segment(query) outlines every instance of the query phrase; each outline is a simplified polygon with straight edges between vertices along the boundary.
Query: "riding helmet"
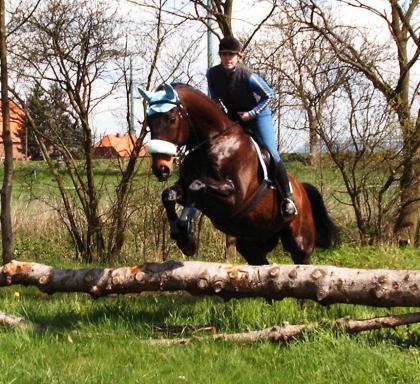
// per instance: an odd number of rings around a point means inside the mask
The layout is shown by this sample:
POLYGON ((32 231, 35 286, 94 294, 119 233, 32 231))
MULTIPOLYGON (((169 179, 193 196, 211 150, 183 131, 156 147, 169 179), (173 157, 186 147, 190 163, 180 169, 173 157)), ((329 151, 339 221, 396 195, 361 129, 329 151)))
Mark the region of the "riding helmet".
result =
POLYGON ((223 52, 241 53, 241 45, 238 40, 231 35, 228 35, 221 39, 219 45, 219 53, 223 52))

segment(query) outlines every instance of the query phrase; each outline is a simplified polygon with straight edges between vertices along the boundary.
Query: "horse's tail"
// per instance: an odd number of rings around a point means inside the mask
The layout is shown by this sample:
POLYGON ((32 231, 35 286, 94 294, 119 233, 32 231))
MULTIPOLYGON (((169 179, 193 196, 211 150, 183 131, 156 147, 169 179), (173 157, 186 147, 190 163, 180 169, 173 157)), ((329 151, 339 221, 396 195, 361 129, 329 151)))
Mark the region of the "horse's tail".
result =
POLYGON ((308 183, 302 183, 303 186, 308 196, 311 203, 313 215, 315 223, 316 235, 316 246, 320 247, 325 249, 330 248, 335 245, 339 242, 339 229, 330 217, 328 213, 321 194, 316 187, 308 183))

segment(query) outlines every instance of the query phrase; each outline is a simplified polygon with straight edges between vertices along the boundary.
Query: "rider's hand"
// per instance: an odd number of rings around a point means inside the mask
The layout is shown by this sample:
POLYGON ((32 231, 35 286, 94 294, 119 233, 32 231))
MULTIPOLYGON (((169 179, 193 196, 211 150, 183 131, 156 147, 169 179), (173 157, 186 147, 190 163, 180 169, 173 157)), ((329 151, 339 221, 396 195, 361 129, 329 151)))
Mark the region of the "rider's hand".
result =
POLYGON ((252 116, 248 113, 250 112, 238 112, 238 114, 242 121, 247 122, 251 120, 252 120, 252 116))

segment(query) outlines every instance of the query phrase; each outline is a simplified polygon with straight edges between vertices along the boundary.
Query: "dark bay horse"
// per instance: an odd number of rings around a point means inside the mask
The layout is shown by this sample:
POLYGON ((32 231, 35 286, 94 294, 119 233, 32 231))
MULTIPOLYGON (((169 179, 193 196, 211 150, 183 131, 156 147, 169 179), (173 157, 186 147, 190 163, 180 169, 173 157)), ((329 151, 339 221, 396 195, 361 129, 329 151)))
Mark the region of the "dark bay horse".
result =
POLYGON ((328 214, 319 191, 312 185, 298 182, 295 177, 289 176, 298 214, 285 221, 281 213, 281 201, 277 189, 270 184, 260 151, 239 123, 231 121, 216 103, 202 93, 188 86, 179 84, 174 86, 166 85, 155 93, 139 90, 148 102, 147 123, 152 137, 147 147, 152 156, 152 166, 155 176, 161 181, 167 180, 172 173, 176 156, 180 157, 179 180, 162 193, 162 199, 171 227, 171 236, 186 255, 194 255, 197 246, 195 237, 191 230, 191 221, 196 209, 204 213, 220 231, 236 237, 236 248, 249 264, 257 265, 268 264, 266 256, 278 243, 279 239, 296 264, 308 264, 315 246, 326 248, 332 246, 337 234, 337 229, 328 214), (185 207, 179 217, 175 209, 177 203, 185 207))

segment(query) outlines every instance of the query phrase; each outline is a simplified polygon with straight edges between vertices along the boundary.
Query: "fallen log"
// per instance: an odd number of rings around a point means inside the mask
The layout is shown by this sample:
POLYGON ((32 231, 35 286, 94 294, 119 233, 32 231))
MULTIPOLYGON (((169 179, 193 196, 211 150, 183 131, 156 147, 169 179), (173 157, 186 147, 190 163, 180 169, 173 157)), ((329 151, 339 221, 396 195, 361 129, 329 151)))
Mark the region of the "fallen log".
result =
POLYGON ((2 312, 0 312, 0 326, 4 326, 14 328, 18 327, 31 328, 36 328, 35 324, 31 322, 25 318, 12 315, 2 312))
POLYGON ((237 265, 192 261, 170 261, 162 263, 148 263, 131 267, 115 268, 100 268, 72 270, 60 269, 37 263, 13 261, 0 268, 0 286, 7 286, 12 284, 35 285, 42 291, 51 294, 57 292, 85 292, 95 298, 110 294, 137 293, 145 291, 174 291, 183 290, 195 295, 216 295, 224 298, 261 297, 268 299, 279 300, 288 297, 313 300, 324 305, 338 303, 359 304, 382 307, 402 306, 420 307, 420 271, 414 270, 358 269, 316 265, 283 265, 277 264, 261 266, 237 265))
MULTIPOLYGON (((284 343, 292 339, 296 339, 306 333, 319 329, 322 325, 319 323, 312 323, 301 325, 291 325, 285 322, 283 325, 270 327, 260 330, 229 334, 215 334, 208 336, 195 336, 184 338, 170 338, 152 339, 148 341, 150 344, 159 345, 187 344, 193 341, 213 340, 217 340, 237 342, 252 342, 267 341, 277 343, 284 343)), ((330 323, 331 329, 340 329, 348 333, 355 333, 383 328, 394 328, 403 325, 407 325, 420 322, 420 313, 409 313, 401 315, 392 315, 362 320, 353 320, 348 317, 338 319, 330 323)))

